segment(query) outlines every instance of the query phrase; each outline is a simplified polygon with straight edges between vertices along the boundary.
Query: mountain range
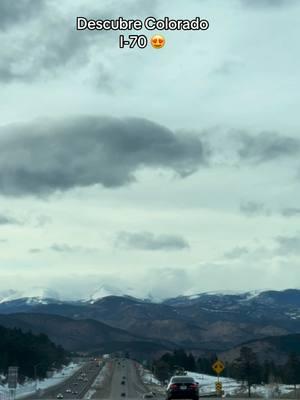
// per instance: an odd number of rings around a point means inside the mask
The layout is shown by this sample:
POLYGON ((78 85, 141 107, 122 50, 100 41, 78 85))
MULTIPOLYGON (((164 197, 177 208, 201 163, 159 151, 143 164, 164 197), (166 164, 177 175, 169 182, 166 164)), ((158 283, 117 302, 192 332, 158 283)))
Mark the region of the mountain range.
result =
MULTIPOLYGON (((0 304, 0 325, 47 333, 53 341, 62 345, 69 350, 99 352, 112 351, 123 347, 144 356, 152 356, 171 349, 182 347, 199 355, 215 352, 225 355, 235 354, 240 345, 246 342, 255 347, 260 348, 259 343, 269 337, 284 337, 300 333, 300 289, 290 289, 279 291, 272 290, 238 293, 204 293, 188 296, 182 296, 153 302, 150 298, 139 299, 129 295, 121 295, 120 291, 110 296, 111 291, 102 288, 84 300, 72 301, 60 300, 59 296, 50 291, 35 291, 36 296, 28 297, 11 292, 2 297, 0 304)), ((275 355, 276 343, 271 346, 275 355)))

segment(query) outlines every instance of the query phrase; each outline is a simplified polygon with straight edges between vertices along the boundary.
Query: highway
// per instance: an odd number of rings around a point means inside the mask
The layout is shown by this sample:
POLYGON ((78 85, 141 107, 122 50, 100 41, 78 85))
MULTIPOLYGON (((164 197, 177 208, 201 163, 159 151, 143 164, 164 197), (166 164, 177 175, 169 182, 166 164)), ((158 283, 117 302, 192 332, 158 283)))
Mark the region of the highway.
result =
POLYGON ((99 367, 99 363, 95 361, 90 361, 86 363, 68 379, 61 383, 27 398, 28 400, 47 399, 58 399, 60 394, 65 399, 120 400, 135 400, 150 399, 149 392, 154 390, 156 395, 151 397, 154 400, 165 400, 165 389, 152 383, 151 387, 145 384, 140 377, 136 363, 132 360, 121 358, 107 361, 103 370, 99 367))
MULTIPOLYGON (((134 361, 127 359, 115 359, 107 361, 105 378, 100 380, 98 379, 102 372, 98 362, 92 361, 86 363, 70 377, 63 382, 59 384, 30 396, 25 399, 29 400, 46 399, 57 399, 59 395, 63 395, 63 399, 85 399, 83 398, 112 400, 143 399, 143 395, 150 391, 142 381, 140 377, 134 361)), ((165 397, 155 396, 155 399, 160 400, 165 397)))
POLYGON ((83 398, 90 388, 100 371, 99 362, 91 361, 86 363, 68 379, 61 383, 44 390, 40 391, 36 394, 26 398, 29 399, 57 399, 58 394, 62 394, 64 399, 79 399, 83 398))
POLYGON ((111 373, 109 378, 103 385, 95 386, 96 391, 91 398, 94 399, 121 400, 124 399, 142 399, 145 393, 150 391, 142 381, 140 377, 134 361, 127 359, 120 359, 113 362, 111 368, 111 373))

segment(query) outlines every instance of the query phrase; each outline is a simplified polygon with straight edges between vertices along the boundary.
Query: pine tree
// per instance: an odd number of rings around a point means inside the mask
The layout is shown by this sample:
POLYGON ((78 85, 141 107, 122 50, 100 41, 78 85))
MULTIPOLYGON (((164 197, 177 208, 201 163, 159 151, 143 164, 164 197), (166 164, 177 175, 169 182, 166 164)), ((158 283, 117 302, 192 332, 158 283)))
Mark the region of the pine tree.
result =
POLYGON ((195 359, 192 353, 189 353, 187 360, 188 364, 186 367, 187 370, 194 372, 196 371, 196 364, 195 359))
POLYGON ((46 376, 47 371, 53 366, 59 367, 67 361, 68 353, 60 346, 55 345, 45 334, 35 335, 30 332, 31 331, 25 333, 18 329, 10 329, 0 326, 0 373, 6 373, 9 366, 19 366, 19 375, 24 381, 25 377, 33 378, 35 375, 42 378, 46 376), (40 365, 37 369, 35 374, 35 365, 40 365))
POLYGON ((171 375, 170 371, 170 367, 168 363, 160 359, 153 364, 153 372, 156 377, 161 381, 165 381, 165 380, 169 379, 170 375, 171 375))
POLYGON ((242 347, 240 350, 240 354, 239 358, 235 360, 234 365, 237 378, 242 381, 247 383, 248 391, 248 397, 251 397, 251 386, 257 383, 261 383, 261 369, 256 355, 251 348, 247 347, 242 347))
POLYGON ((299 359, 295 353, 290 353, 289 356, 288 360, 285 366, 285 383, 289 384, 294 385, 295 390, 296 392, 296 387, 297 383, 300 383, 300 363, 299 359))

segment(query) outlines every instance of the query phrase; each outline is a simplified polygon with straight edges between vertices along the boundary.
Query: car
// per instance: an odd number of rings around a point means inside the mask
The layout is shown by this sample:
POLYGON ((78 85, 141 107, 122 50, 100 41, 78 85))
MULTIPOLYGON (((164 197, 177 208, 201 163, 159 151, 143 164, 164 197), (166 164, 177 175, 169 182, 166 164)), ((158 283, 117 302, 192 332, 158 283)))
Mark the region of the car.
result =
POLYGON ((125 397, 126 395, 125 391, 124 393, 123 391, 121 394, 122 397, 125 397))
POLYGON ((56 397, 58 399, 63 399, 64 398, 63 394, 59 393, 58 393, 56 397))
POLYGON ((72 392, 71 389, 69 389, 69 388, 64 391, 67 393, 71 393, 72 392))
POLYGON ((125 381, 121 381, 121 384, 124 385, 125 383, 125 381))
POLYGON ((184 399, 199 400, 199 386, 195 379, 191 377, 184 375, 176 376, 171 377, 170 381, 167 387, 167 400, 176 399, 184 399))
POLYGON ((78 391, 73 391, 72 394, 77 395, 78 393, 78 391))

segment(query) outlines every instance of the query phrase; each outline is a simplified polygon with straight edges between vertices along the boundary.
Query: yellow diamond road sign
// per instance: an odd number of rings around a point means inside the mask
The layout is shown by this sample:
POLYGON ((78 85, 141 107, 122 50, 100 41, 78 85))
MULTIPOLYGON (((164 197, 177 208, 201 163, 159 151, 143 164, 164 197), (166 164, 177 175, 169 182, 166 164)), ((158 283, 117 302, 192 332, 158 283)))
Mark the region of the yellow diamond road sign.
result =
POLYGON ((212 366, 213 370, 218 374, 220 374, 224 369, 225 368, 223 362, 219 360, 217 360, 212 366))

